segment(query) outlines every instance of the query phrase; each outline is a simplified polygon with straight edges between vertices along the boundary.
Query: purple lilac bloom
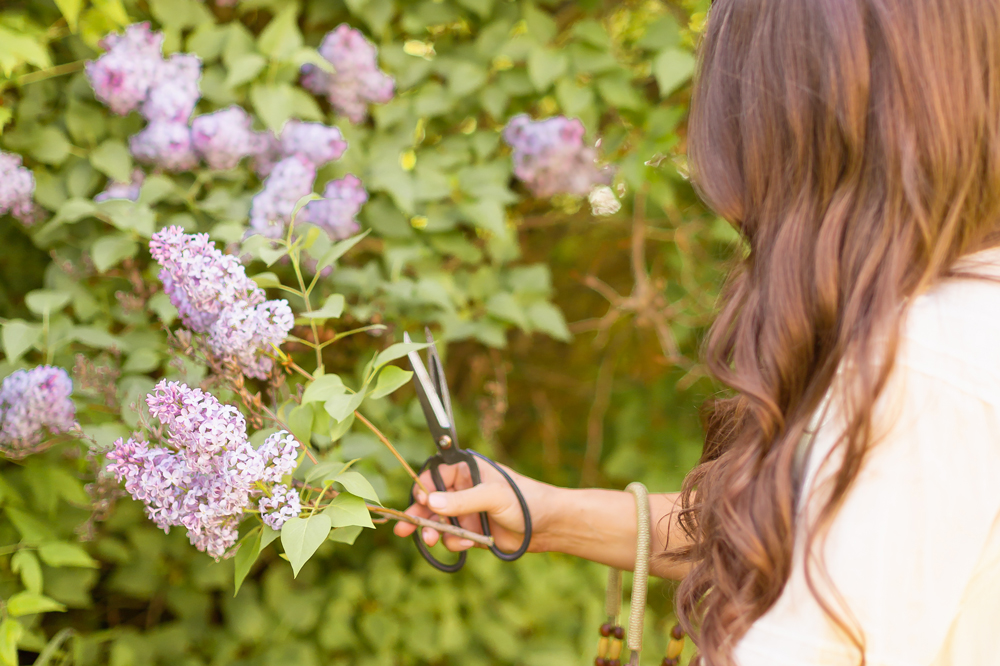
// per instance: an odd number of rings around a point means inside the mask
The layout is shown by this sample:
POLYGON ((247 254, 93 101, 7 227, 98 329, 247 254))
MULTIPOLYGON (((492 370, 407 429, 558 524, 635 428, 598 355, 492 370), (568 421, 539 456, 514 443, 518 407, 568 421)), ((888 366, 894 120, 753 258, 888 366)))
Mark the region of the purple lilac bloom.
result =
POLYGON ((146 128, 130 138, 130 150, 139 161, 157 166, 169 171, 180 171, 189 170, 197 166, 198 160, 192 144, 190 128, 185 123, 177 122, 155 121, 148 124, 146 128))
POLYGON ((294 155, 285 158, 276 164, 264 184, 264 189, 253 198, 250 213, 250 226, 252 232, 270 238, 279 238, 283 236, 286 228, 290 222, 294 207, 299 199, 311 193, 316 174, 315 168, 302 156, 294 155))
MULTIPOLYGON (((247 438, 245 418, 235 407, 220 404, 212 395, 179 383, 162 380, 147 397, 150 415, 160 421, 165 431, 162 447, 152 447, 141 433, 134 433, 128 440, 118 439, 107 456, 109 463, 107 468, 135 499, 144 503, 148 517, 166 533, 173 526, 185 527, 191 544, 218 559, 228 555, 238 536, 237 529, 245 511, 253 508, 254 500, 262 494, 261 484, 276 483, 268 480, 269 459, 251 446, 247 438)), ((288 519, 290 508, 276 504, 268 510, 279 514, 271 518, 288 519)), ((274 497, 284 497, 287 487, 280 486, 268 491, 274 497)), ((270 436, 266 442, 285 441, 287 434, 283 431, 270 436)), ((291 438, 295 450, 299 445, 291 438)))
POLYGON ((112 199, 125 199, 133 201, 138 200, 145 175, 143 171, 137 168, 133 171, 130 182, 122 183, 112 180, 109 181, 104 190, 94 197, 94 201, 100 202, 112 199))
POLYGON ((35 207, 33 201, 35 182, 32 172, 25 167, 21 166, 22 162, 20 155, 0 151, 0 215, 9 213, 26 224, 31 224, 35 218, 35 207))
POLYGON ((182 227, 172 226, 155 233, 150 242, 151 256, 163 267, 159 275, 165 291, 178 311, 184 326, 196 332, 204 333, 209 331, 224 309, 241 303, 252 306, 264 302, 266 294, 245 274, 245 269, 236 257, 224 254, 217 249, 206 234, 187 235, 182 227))
POLYGON ((254 154, 256 140, 251 128, 251 119, 242 107, 231 106, 227 108, 194 118, 191 124, 191 130, 193 146, 198 153, 212 169, 230 169, 235 167, 243 157, 254 154))
POLYGON ((268 301, 252 306, 242 303, 224 309, 214 323, 208 335, 208 344, 214 354, 221 359, 234 362, 246 376, 266 380, 273 367, 273 361, 269 354, 284 342, 294 324, 294 317, 287 301, 281 299, 268 301))
POLYGON ((141 113, 148 121, 187 123, 200 96, 198 83, 201 77, 201 59, 192 54, 176 53, 162 64, 155 80, 149 89, 147 98, 141 107, 141 113))
POLYGON ((585 129, 579 120, 559 116, 540 121, 533 121, 525 114, 519 114, 509 121, 503 132, 503 138, 513 149, 514 174, 538 197, 550 197, 557 194, 587 195, 594 186, 610 184, 612 174, 609 169, 599 168, 596 162, 596 151, 583 143, 585 129))
POLYGON ((363 122, 368 115, 368 103, 386 103, 392 99, 394 92, 394 79, 378 68, 376 47, 364 37, 362 33, 346 24, 342 24, 325 36, 317 51, 334 66, 335 73, 328 73, 312 64, 305 64, 302 68, 302 86, 319 95, 326 95, 334 109, 345 116, 353 123, 363 122))
POLYGON ((342 134, 338 128, 324 125, 320 123, 289 120, 282 130, 280 140, 282 156, 299 155, 315 167, 318 168, 341 157, 348 146, 342 134))
POLYGON ((281 142, 271 130, 254 133, 252 153, 254 157, 252 166, 259 177, 264 178, 270 174, 274 167, 283 157, 281 146, 281 142))
POLYGON ((113 34, 106 36, 99 44, 108 51, 95 61, 86 63, 86 73, 94 90, 95 97, 117 114, 126 115, 146 100, 150 88, 158 78, 163 61, 161 51, 163 34, 149 30, 149 22, 128 25, 123 35, 113 34))
POLYGON ((262 496, 258 503, 262 521, 274 530, 279 531, 288 519, 298 517, 301 511, 301 505, 299 493, 283 484, 273 486, 271 496, 262 496))
POLYGON ((0 446, 9 457, 19 457, 35 451, 46 435, 67 432, 75 426, 75 407, 71 399, 72 382, 64 369, 46 365, 27 370, 19 370, 6 377, 0 386, 0 446))
POLYGON ((344 178, 328 182, 323 193, 324 199, 308 203, 301 212, 302 221, 310 223, 324 229, 333 240, 340 240, 346 238, 357 232, 360 228, 355 218, 362 206, 368 199, 368 194, 359 179, 352 174, 347 174, 344 178))

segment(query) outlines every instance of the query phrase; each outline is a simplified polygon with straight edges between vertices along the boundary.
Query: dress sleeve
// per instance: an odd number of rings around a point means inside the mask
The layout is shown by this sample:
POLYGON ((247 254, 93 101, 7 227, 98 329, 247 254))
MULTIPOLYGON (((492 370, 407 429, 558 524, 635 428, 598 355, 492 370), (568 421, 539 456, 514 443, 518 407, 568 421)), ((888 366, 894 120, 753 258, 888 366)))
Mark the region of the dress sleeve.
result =
MULTIPOLYGON (((871 666, 942 666, 953 662, 941 659, 978 581, 1000 584, 997 521, 1000 510, 1000 410, 990 394, 975 388, 981 381, 981 370, 947 352, 906 341, 881 407, 876 411, 885 435, 875 443, 859 476, 830 527, 825 543, 813 549, 822 555, 829 578, 824 581, 820 566, 811 565, 819 592, 849 625, 857 628, 863 641, 866 663, 871 666)), ((777 603, 756 622, 737 647, 736 658, 739 666, 858 666, 861 655, 848 636, 827 617, 811 592, 805 574, 803 543, 798 544, 792 576, 777 603)), ((822 463, 833 446, 835 428, 827 421, 821 425, 810 454, 799 530, 816 513, 823 481, 839 463, 835 451, 826 467, 822 463)), ((980 624, 964 622, 962 643, 987 640, 996 630, 984 617, 980 624)))

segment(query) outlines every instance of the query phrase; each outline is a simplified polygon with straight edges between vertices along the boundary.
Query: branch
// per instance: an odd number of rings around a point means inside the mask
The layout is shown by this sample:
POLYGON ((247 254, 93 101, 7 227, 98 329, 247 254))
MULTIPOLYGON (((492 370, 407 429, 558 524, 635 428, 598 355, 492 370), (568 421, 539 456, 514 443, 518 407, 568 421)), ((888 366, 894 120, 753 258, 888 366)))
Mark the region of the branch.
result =
POLYGON ((370 511, 397 520, 447 533, 470 540, 487 548, 494 545, 493 538, 458 527, 446 522, 438 522, 423 518, 413 516, 397 510, 373 505, 366 505, 370 511))

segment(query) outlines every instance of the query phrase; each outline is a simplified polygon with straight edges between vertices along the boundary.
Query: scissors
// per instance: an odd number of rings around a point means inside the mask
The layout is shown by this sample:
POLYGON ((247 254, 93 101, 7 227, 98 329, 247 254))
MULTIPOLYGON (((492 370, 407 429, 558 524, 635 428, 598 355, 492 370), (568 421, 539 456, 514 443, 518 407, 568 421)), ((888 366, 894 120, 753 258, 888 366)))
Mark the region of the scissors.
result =
MULTIPOLYGON (((502 467, 492 460, 476 451, 460 448, 454 423, 449 393, 441 361, 437 353, 432 335, 427 330, 429 371, 424 365, 418 352, 414 350, 407 355, 415 376, 415 388, 437 450, 423 465, 421 472, 429 469, 437 491, 447 491, 439 470, 440 465, 449 465, 465 462, 468 466, 473 484, 479 484, 481 480, 476 459, 482 460, 495 468, 504 478, 513 490, 518 500, 524 519, 524 537, 521 545, 515 552, 507 553, 492 544, 489 549, 495 556, 504 561, 513 561, 519 558, 527 551, 532 535, 532 521, 527 503, 516 483, 502 467)), ((459 571, 466 562, 468 552, 461 552, 456 562, 450 564, 439 561, 431 553, 417 530, 413 535, 418 550, 428 563, 443 572, 452 573, 459 571)), ((485 536, 491 536, 487 512, 480 512, 481 529, 485 536)), ((460 526, 457 517, 449 517, 450 523, 460 526)), ((404 332, 404 342, 411 342, 409 335, 404 332)))

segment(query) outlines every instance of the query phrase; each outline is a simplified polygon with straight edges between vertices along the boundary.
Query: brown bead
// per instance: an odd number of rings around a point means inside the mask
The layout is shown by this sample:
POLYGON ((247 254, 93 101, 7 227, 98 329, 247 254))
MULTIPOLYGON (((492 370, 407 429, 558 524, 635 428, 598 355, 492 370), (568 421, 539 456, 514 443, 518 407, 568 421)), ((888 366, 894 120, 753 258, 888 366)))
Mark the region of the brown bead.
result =
POLYGON ((610 623, 603 623, 600 628, 600 634, 602 637, 606 637, 610 636, 613 630, 613 625, 610 623))
POLYGON ((607 659, 602 657, 597 657, 594 662, 594 666, 609 666, 609 663, 607 659))
POLYGON ((608 662, 608 666, 621 666, 621 663, 619 659, 613 659, 608 662))
POLYGON ((672 628, 670 634, 671 638, 676 640, 680 640, 685 637, 685 633, 682 628, 679 624, 675 624, 672 628))
POLYGON ((679 666, 679 659, 666 657, 661 661, 661 666, 679 666))
POLYGON ((613 629, 614 637, 620 640, 624 638, 624 628, 621 626, 615 626, 613 629))

